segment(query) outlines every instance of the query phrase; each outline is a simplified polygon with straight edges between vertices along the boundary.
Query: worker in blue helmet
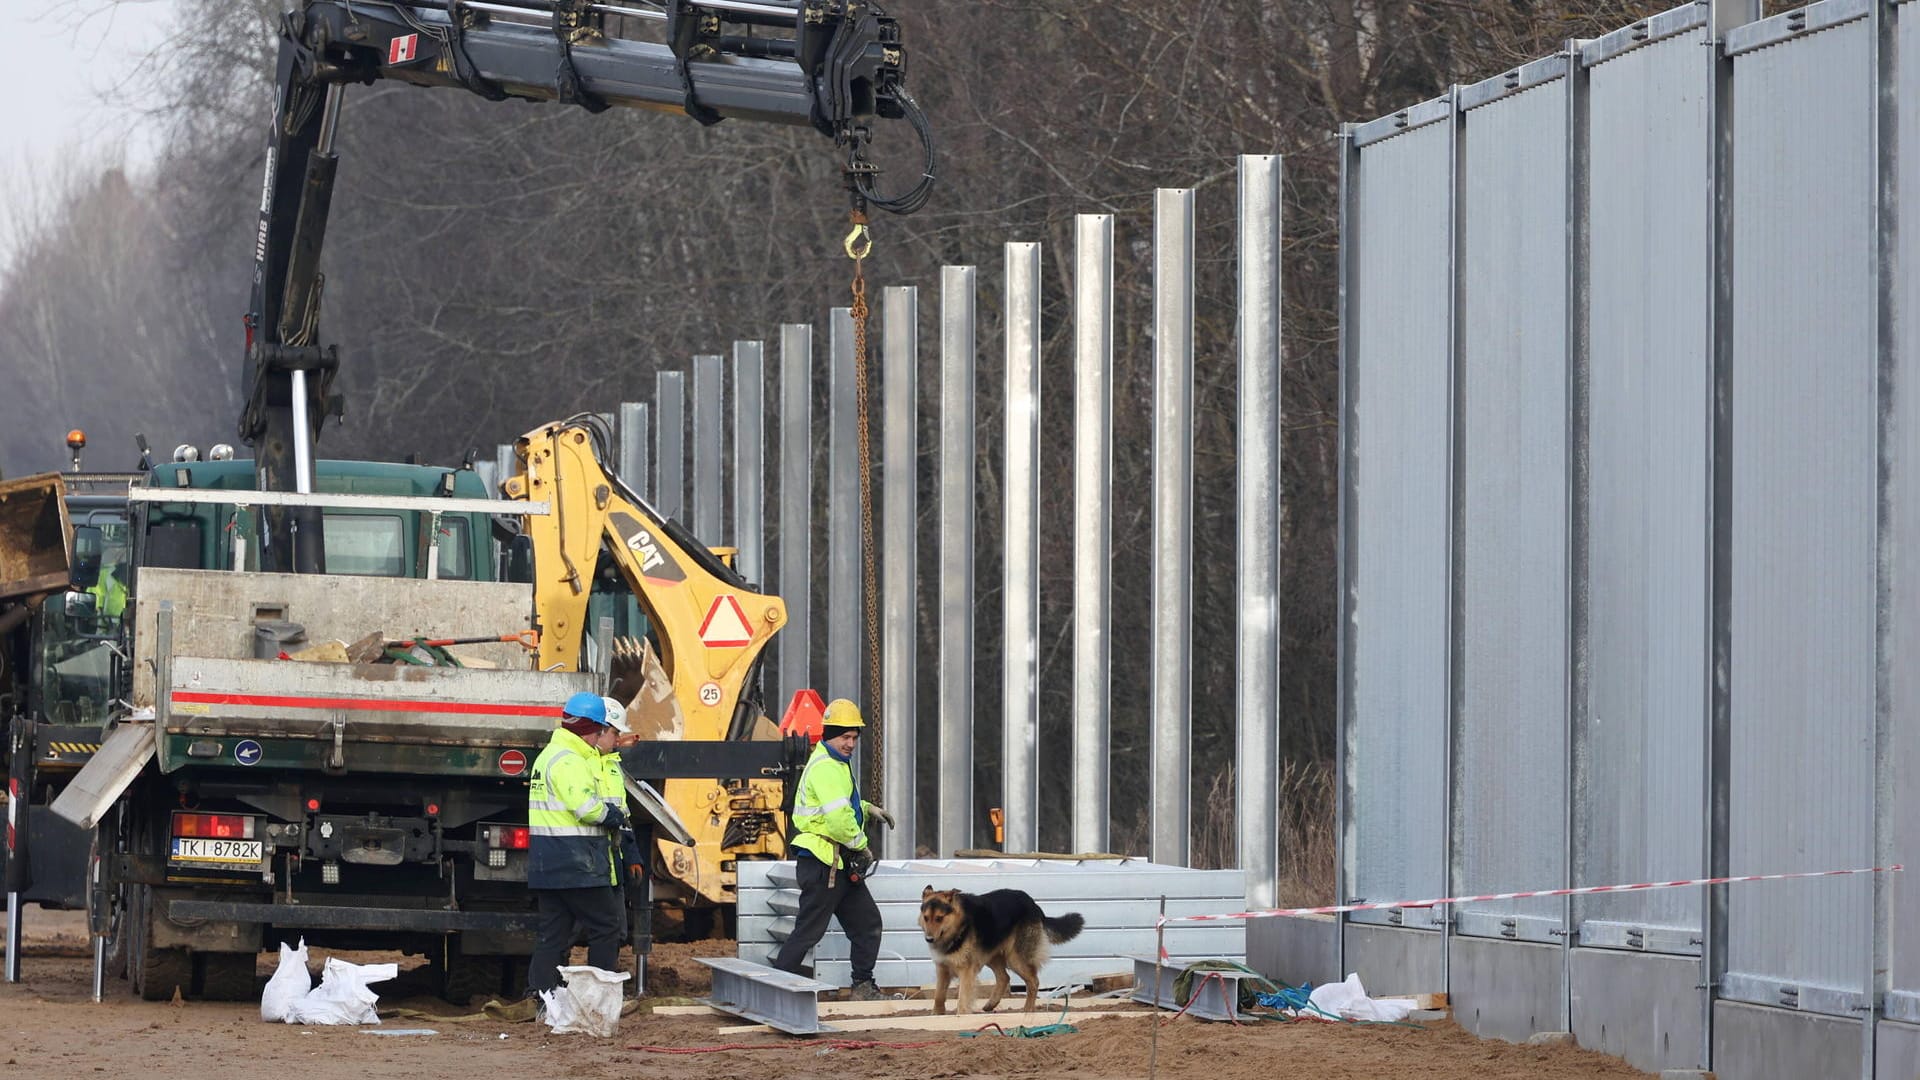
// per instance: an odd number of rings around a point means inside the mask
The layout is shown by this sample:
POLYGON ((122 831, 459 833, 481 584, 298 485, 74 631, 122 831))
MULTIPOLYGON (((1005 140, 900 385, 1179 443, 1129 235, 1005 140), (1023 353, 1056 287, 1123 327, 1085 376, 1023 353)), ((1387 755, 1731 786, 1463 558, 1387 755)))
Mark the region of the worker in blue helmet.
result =
POLYGON ((559 985, 558 967, 566 960, 577 932, 584 931, 588 946, 587 964, 608 971, 616 970, 624 912, 614 869, 619 833, 627 827, 624 808, 601 796, 602 756, 614 749, 619 732, 608 720, 602 697, 580 691, 566 700, 560 724, 530 770, 528 823, 530 828, 528 883, 538 906, 538 931, 527 980, 529 992, 554 989, 559 985))

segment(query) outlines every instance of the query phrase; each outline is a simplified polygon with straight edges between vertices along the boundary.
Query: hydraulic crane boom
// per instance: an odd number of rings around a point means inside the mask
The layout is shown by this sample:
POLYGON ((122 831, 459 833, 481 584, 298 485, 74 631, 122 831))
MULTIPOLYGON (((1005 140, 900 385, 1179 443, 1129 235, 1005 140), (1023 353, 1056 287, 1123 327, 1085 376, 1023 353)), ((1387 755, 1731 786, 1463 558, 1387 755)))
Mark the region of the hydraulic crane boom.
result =
MULTIPOLYGON (((933 150, 924 118, 904 84, 905 55, 897 22, 869 0, 486 0, 302 0, 282 20, 277 68, 278 93, 266 157, 247 332, 242 438, 254 447, 259 489, 309 491, 312 473, 310 446, 325 418, 343 407, 332 389, 339 362, 336 347, 318 343, 319 314, 324 280, 318 269, 338 159, 333 146, 345 85, 385 79, 425 86, 459 87, 497 101, 509 97, 577 105, 594 112, 617 106, 683 112, 708 125, 728 118, 814 127, 843 150, 853 203, 907 214, 922 205, 932 185, 933 150), (874 119, 907 119, 922 143, 927 160, 921 177, 899 196, 882 195, 868 153, 874 119), (660 40, 640 39, 650 29, 660 40)), ((314 509, 271 508, 262 528, 261 570, 324 573, 322 521, 314 509)))

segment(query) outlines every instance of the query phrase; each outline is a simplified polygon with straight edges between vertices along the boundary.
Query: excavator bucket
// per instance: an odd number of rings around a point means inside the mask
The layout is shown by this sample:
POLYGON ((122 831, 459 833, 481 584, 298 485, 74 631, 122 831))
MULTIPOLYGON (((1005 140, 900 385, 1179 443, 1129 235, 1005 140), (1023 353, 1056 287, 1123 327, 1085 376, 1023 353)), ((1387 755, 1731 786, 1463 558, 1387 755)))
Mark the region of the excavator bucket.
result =
POLYGON ((0 483, 0 600, 53 592, 69 588, 73 539, 65 496, 65 485, 59 473, 46 473, 0 483))

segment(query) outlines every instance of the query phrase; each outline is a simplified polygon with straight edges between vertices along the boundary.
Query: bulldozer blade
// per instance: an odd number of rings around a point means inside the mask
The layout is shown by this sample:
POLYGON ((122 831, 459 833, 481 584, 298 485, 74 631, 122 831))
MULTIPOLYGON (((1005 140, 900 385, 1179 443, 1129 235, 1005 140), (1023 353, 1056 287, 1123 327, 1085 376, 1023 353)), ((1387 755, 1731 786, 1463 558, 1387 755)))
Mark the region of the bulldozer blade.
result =
POLYGON ((65 486, 60 473, 45 473, 0 483, 0 598, 17 598, 61 591, 70 587, 73 537, 65 498, 65 486))

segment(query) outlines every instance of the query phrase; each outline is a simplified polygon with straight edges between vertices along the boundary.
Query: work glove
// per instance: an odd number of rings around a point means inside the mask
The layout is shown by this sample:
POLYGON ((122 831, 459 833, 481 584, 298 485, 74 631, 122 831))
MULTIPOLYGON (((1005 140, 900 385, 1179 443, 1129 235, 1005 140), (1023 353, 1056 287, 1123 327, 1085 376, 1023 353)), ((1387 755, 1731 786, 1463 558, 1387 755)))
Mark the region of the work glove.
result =
POLYGON ((866 813, 877 818, 890 830, 896 827, 895 819, 884 807, 866 801, 864 805, 866 813))
POLYGON ((843 860, 849 880, 855 882, 862 880, 868 875, 875 862, 875 857, 869 848, 853 849, 843 849, 843 860))
POLYGON ((631 884, 638 885, 643 881, 646 870, 643 864, 629 864, 626 868, 628 880, 631 884))
POLYGON ((608 804, 606 812, 602 820, 601 825, 611 831, 616 832, 624 830, 628 827, 625 813, 622 808, 608 804))

